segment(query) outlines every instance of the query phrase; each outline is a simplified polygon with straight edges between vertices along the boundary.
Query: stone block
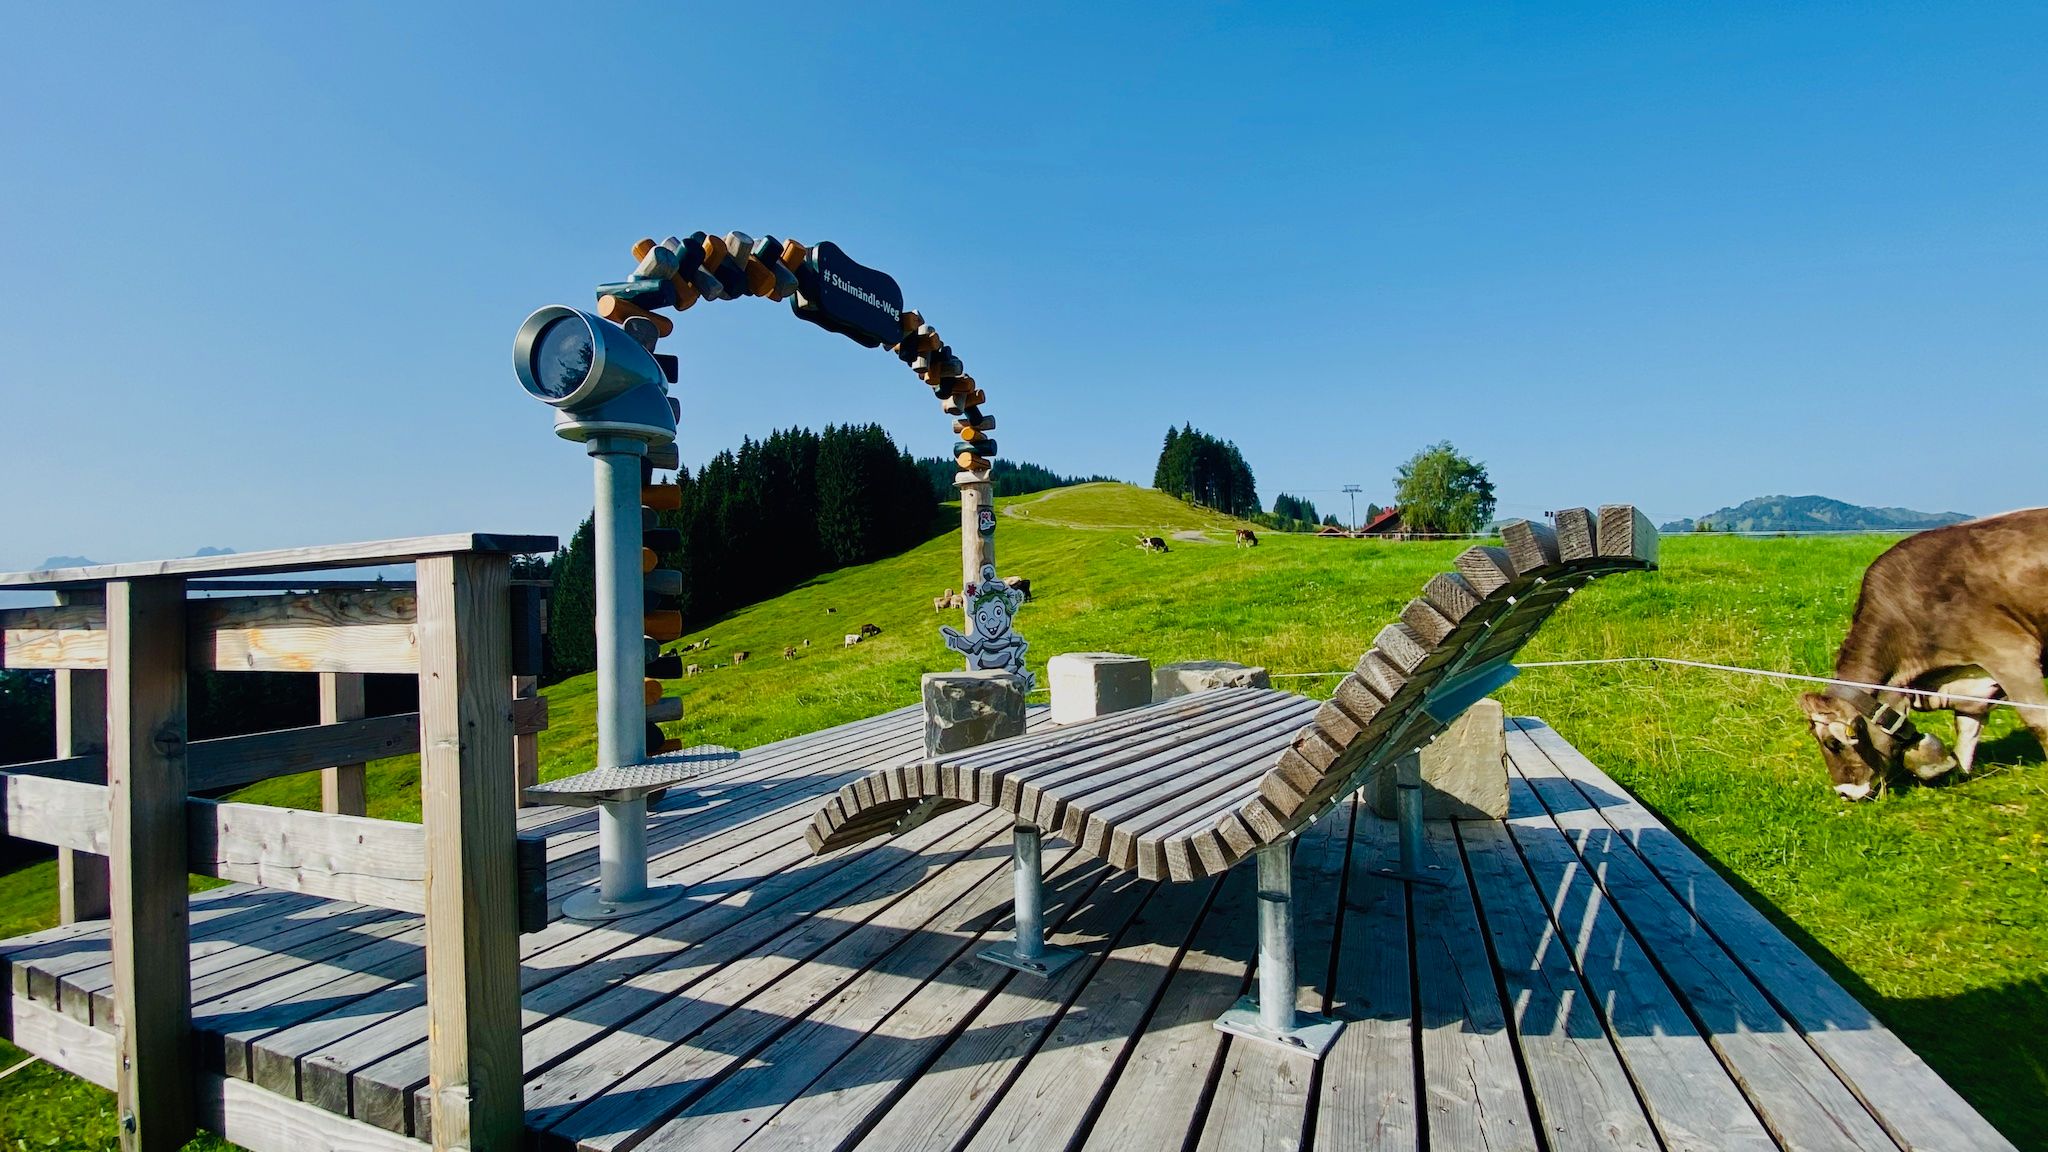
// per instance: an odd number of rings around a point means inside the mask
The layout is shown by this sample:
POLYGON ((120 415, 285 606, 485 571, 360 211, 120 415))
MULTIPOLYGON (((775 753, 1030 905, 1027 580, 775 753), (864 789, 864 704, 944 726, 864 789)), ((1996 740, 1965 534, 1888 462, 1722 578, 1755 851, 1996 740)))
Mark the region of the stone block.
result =
POLYGON ((925 673, 921 681, 925 720, 925 755, 935 756, 1023 734, 1025 727, 1025 686, 1020 678, 1004 670, 925 673))
POLYGON ((1271 686, 1267 669, 1227 661, 1203 660, 1174 663, 1160 667, 1153 674, 1152 695, 1155 702, 1210 689, 1229 687, 1246 687, 1267 688, 1271 686))
POLYGON ((1054 724, 1066 724, 1151 703, 1152 672, 1149 661, 1134 655, 1098 653, 1061 653, 1048 660, 1047 678, 1051 696, 1051 719, 1054 724))
MULTIPOLYGON (((1464 819, 1504 819, 1508 810, 1508 796, 1503 707, 1490 697, 1473 705, 1420 753, 1425 820, 1464 819)), ((1396 818, 1396 780, 1402 766, 1398 764, 1374 777, 1369 792, 1374 811, 1386 819, 1396 818)))

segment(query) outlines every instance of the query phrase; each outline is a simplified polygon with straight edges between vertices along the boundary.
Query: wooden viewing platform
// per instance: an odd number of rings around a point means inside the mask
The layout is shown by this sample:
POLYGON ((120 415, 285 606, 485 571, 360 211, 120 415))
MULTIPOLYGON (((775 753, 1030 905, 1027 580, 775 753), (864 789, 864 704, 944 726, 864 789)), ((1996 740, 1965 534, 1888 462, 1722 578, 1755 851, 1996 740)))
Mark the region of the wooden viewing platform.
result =
MULTIPOLYGON (((1055 939, 1088 955, 1048 982, 977 960, 978 945, 1007 931, 1009 818, 983 810, 957 810, 890 842, 814 859, 803 835, 819 799, 868 770, 920 754, 921 711, 911 708, 752 750, 733 766, 674 791, 649 816, 650 874, 690 890, 672 905, 605 925, 558 920, 519 938, 528 1141, 544 1148, 1254 1148, 1974 1149, 2011 1147, 1951 1089, 1618 785, 1537 720, 1511 722, 1511 819, 1430 825, 1427 849, 1447 888, 1411 887, 1373 875, 1396 851, 1392 826, 1348 803, 1305 833, 1296 856, 1302 1005, 1352 1021, 1325 1062, 1230 1038, 1211 1025, 1251 980, 1253 869, 1183 885, 1140 881, 1048 841, 1046 914, 1055 939)), ((191 899, 191 1020, 202 1054, 201 1112, 229 1138, 259 1149, 420 1148, 430 1122, 422 916, 233 884, 191 899)), ((5 942, 8 1034, 32 1052, 103 1085, 115 1081, 107 923, 84 921, 5 942)), ((549 909, 595 879, 594 815, 543 807, 520 812, 521 834, 547 836, 549 909)))

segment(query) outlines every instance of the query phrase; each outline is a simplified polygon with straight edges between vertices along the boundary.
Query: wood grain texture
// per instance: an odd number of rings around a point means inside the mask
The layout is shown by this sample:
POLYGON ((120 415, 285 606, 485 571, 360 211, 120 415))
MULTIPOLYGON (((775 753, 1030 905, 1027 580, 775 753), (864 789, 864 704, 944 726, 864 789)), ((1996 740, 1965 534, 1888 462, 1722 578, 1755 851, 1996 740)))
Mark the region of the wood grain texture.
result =
POLYGON ((509 594, 509 561, 503 556, 467 555, 424 559, 418 566, 423 823, 426 829, 427 974, 432 1095, 436 1147, 512 1148, 520 1137, 522 1110, 517 923, 515 798, 512 776, 504 768, 512 760, 509 594))
MULTIPOLYGON (((55 672, 56 757, 105 756, 107 716, 107 684, 104 671, 66 669, 55 672)), ((110 893, 107 857, 70 848, 58 848, 60 924, 108 917, 110 893)), ((58 592, 58 604, 103 603, 104 596, 97 588, 58 592)), ((4 663, 4 641, 0 641, 0 663, 4 663)))
POLYGON ((189 945, 185 829, 187 705, 185 669, 185 607, 183 583, 174 577, 110 582, 106 589, 108 667, 108 788, 111 820, 110 891, 114 1000, 120 1021, 116 1092, 125 1152, 169 1152, 182 1146, 196 1130, 194 1069, 189 1057, 191 1007, 186 962, 189 945))
MULTIPOLYGON (((413 628, 415 593, 404 589, 349 589, 290 595, 207 598, 186 603, 189 667, 195 670, 248 671, 415 673, 418 667, 413 628)), ((0 611, 7 667, 23 668, 104 669, 107 661, 104 609, 94 604, 0 611)))
MULTIPOLYGON (((367 805, 365 767, 362 761, 354 761, 322 769, 322 810, 327 813, 360 816, 365 814, 367 805)), ((323 725, 362 719, 366 712, 363 675, 359 673, 320 673, 320 720, 323 725)))
POLYGON ((1595 521, 1591 513, 1585 508, 1570 508, 1557 511, 1554 522, 1561 560, 1570 563, 1590 561, 1597 557, 1595 521))
POLYGON ((555 537, 482 533, 456 533, 349 544, 327 545, 234 554, 0 574, 0 587, 55 587, 91 585, 111 580, 157 576, 262 574, 284 572, 309 572, 327 569, 414 562, 424 557, 474 552, 514 555, 553 552, 560 543, 555 537))

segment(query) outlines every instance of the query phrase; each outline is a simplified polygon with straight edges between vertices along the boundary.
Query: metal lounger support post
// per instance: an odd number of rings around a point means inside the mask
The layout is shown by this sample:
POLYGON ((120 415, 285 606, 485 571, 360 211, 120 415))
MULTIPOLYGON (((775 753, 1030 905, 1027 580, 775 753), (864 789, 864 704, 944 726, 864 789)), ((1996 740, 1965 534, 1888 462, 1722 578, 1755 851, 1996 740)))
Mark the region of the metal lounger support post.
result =
MULTIPOLYGON (((1448 881, 1430 874, 1423 860, 1424 800, 1419 749, 1395 760, 1396 811, 1399 852, 1396 868, 1374 870, 1374 874, 1407 882, 1442 887, 1448 881)), ((1421 705, 1424 711, 1440 723, 1449 725, 1476 703, 1515 678, 1520 671, 1509 659, 1503 658, 1482 665, 1446 681, 1430 692, 1421 705)))
POLYGON ((1319 1060, 1334 1043, 1344 1026, 1343 1022, 1318 1014, 1299 1012, 1297 1006, 1292 880, 1292 838, 1257 850, 1258 916, 1258 992, 1243 998, 1215 1022, 1216 1028, 1227 1033, 1301 1052, 1319 1060))
POLYGON ((1060 946, 1048 946, 1044 941, 1043 890, 1041 843, 1043 834, 1036 826, 1019 823, 1013 829, 1013 875, 1014 938, 1011 944, 990 946, 977 954, 982 958, 1011 970, 1049 978, 1083 955, 1079 950, 1060 946))

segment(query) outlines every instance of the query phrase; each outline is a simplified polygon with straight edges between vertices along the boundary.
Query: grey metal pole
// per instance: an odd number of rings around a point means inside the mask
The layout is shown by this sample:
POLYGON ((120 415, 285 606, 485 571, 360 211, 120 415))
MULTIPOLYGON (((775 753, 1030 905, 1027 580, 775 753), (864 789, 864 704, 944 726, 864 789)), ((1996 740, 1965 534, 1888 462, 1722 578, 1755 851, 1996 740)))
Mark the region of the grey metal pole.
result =
MULTIPOLYGON (((595 464, 595 546, 598 767, 616 767, 645 761, 645 707, 641 684, 645 669, 641 513, 641 461, 647 449, 642 440, 619 436, 596 436, 586 443, 595 464)), ((600 808, 600 898, 607 902, 629 902, 646 896, 645 800, 639 799, 604 803, 600 808)))
POLYGON ((1257 874, 1259 909, 1259 1014, 1261 1026, 1274 1033, 1290 1033, 1296 1028, 1296 987, 1294 925, 1292 913, 1291 864, 1293 841, 1289 839, 1257 850, 1257 874))
POLYGON ((1411 753, 1398 760, 1396 767, 1396 796, 1400 871, 1410 875, 1423 875, 1422 846, 1424 834, 1423 797, 1419 754, 1411 753))
POLYGON ((1013 899, 1015 930, 1014 956, 1025 964, 1041 962, 1044 954, 1042 859, 1041 832, 1036 826, 1018 823, 1013 829, 1013 899))

